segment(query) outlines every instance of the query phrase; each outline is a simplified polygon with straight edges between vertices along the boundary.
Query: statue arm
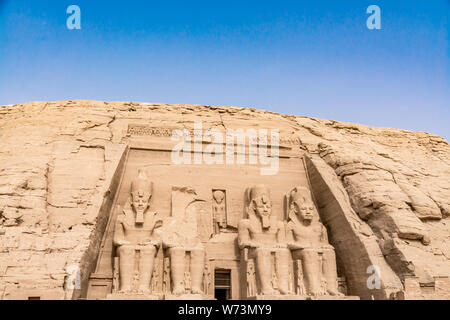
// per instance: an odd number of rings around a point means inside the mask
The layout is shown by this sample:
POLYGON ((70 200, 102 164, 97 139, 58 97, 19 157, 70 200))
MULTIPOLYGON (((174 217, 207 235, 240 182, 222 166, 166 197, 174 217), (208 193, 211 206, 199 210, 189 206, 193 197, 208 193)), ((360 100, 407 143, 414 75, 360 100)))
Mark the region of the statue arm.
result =
POLYGON ((324 225, 322 223, 321 228, 321 239, 322 243, 328 243, 328 236, 327 231, 324 225))
POLYGON ((285 223, 281 221, 278 223, 277 242, 277 247, 281 248, 285 248, 287 247, 286 240, 286 230, 285 223))
POLYGON ((157 212, 151 212, 148 214, 151 214, 152 218, 150 227, 151 227, 152 232, 157 231, 155 230, 163 226, 163 220, 159 217, 157 212))
POLYGON ((326 227, 322 224, 321 227, 321 243, 323 248, 327 248, 334 249, 329 243, 327 231, 326 227))
POLYGON ((114 233, 114 241, 113 241, 115 246, 120 246, 128 243, 129 242, 125 240, 125 237, 123 228, 123 224, 121 216, 120 215, 117 219, 115 226, 114 233))
POLYGON ((178 235, 176 234, 177 224, 177 220, 169 218, 165 219, 163 223, 164 225, 163 229, 157 231, 159 232, 156 232, 160 235, 162 243, 163 248, 167 249, 175 247, 182 246, 182 241, 178 240, 178 235))
POLYGON ((293 231, 289 223, 288 223, 286 227, 286 241, 289 248, 293 248, 295 244, 294 236, 293 235, 293 231))
POLYGON ((151 212, 152 217, 151 228, 151 236, 141 243, 139 244, 144 246, 151 245, 155 246, 159 248, 162 242, 161 239, 161 232, 160 228, 163 224, 163 220, 159 218, 156 212, 151 212))
POLYGON ((248 221, 245 220, 241 220, 238 225, 238 240, 239 248, 242 249, 250 247, 255 247, 255 245, 253 241, 252 241, 250 237, 249 230, 248 221))
POLYGON ((294 232, 290 223, 288 223, 286 229, 286 236, 287 244, 289 249, 294 250, 302 249, 305 247, 298 242, 294 239, 294 232))
POLYGON ((152 239, 152 244, 158 247, 160 247, 162 243, 162 232, 161 228, 163 224, 163 220, 158 218, 155 223, 153 230, 154 239, 152 239))

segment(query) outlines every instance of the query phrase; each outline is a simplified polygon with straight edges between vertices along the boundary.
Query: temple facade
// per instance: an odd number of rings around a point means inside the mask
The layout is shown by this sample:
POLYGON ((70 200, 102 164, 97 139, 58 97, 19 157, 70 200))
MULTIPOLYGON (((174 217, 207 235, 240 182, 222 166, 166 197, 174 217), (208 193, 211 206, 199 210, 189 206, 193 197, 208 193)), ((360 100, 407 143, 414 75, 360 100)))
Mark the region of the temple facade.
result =
POLYGON ((173 164, 173 148, 169 144, 164 148, 154 148, 155 140, 160 142, 169 137, 133 137, 122 165, 117 169, 120 175, 96 261, 95 270, 90 274, 86 295, 87 299, 294 299, 358 299, 358 296, 348 296, 346 278, 337 265, 335 248, 330 244, 327 227, 322 221, 311 187, 306 158, 293 152, 293 146, 281 146, 276 174, 261 175, 262 164, 250 164, 249 141, 240 146, 238 141, 233 144, 232 155, 238 158, 240 149, 243 164, 230 165, 223 163, 173 164))
POLYGON ((449 165, 450 146, 445 139, 429 134, 379 128, 322 119, 277 114, 249 108, 92 101, 58 101, 0 107, 1 156, 3 161, 0 170, 0 294, 1 300, 95 299, 134 299, 157 300, 184 299, 376 299, 446 299, 450 298, 449 165))

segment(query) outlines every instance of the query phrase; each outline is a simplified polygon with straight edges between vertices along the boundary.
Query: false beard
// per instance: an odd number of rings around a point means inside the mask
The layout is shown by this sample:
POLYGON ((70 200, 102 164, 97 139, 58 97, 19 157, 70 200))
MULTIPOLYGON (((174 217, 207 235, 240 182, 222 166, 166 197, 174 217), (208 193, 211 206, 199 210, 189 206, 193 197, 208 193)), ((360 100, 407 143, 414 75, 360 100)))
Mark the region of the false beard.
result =
POLYGON ((138 224, 143 224, 144 222, 144 214, 145 210, 137 210, 136 208, 136 218, 135 222, 138 224))
POLYGON ((271 228, 270 227, 270 217, 268 216, 264 216, 260 217, 262 218, 262 228, 265 229, 271 228))

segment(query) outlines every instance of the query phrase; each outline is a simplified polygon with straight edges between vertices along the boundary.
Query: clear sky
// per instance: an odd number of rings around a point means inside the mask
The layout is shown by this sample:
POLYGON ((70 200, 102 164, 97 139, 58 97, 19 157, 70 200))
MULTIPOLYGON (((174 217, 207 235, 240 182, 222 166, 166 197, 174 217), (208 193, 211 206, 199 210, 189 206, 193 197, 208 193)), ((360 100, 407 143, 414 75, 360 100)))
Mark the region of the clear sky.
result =
POLYGON ((264 0, 183 0, 129 0, 125 1, 83 0, 0 0, 0 104, 12 104, 33 101, 80 99, 222 105, 253 107, 284 113, 317 117, 384 127, 392 127, 439 134, 450 140, 450 57, 448 28, 450 8, 450 0, 369 0, 268 1, 264 0), (368 30, 366 8, 373 3, 381 8, 382 30, 368 30), (66 26, 67 6, 77 4, 81 10, 81 30, 69 30, 66 26))

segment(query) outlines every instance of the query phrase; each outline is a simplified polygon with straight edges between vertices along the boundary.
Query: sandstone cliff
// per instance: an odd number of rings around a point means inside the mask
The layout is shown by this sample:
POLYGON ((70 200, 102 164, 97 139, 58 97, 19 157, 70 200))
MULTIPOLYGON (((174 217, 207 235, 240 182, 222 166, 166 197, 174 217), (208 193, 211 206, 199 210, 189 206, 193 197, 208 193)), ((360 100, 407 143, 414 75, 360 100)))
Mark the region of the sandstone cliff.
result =
POLYGON ((406 289, 405 294, 415 298, 448 297, 448 293, 437 291, 441 279, 450 276, 450 146, 444 138, 426 133, 392 129, 375 128, 362 125, 297 116, 285 115, 248 108, 91 101, 62 101, 58 102, 39 102, 10 106, 0 106, 0 298, 22 298, 21 291, 29 296, 45 287, 56 298, 72 298, 74 293, 64 288, 68 266, 75 264, 87 269, 101 237, 100 225, 105 223, 99 214, 105 195, 111 192, 110 185, 125 148, 129 124, 140 124, 158 127, 192 127, 195 121, 202 121, 204 128, 250 128, 279 129, 281 136, 300 141, 296 148, 310 156, 312 165, 338 179, 333 180, 336 188, 343 190, 352 212, 356 214, 353 228, 361 239, 374 235, 376 246, 370 253, 384 262, 393 273, 395 285, 406 289))

